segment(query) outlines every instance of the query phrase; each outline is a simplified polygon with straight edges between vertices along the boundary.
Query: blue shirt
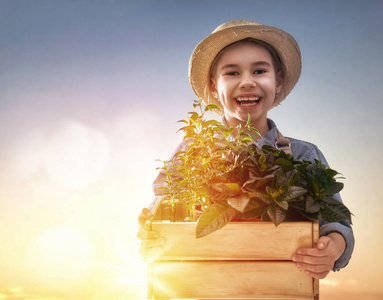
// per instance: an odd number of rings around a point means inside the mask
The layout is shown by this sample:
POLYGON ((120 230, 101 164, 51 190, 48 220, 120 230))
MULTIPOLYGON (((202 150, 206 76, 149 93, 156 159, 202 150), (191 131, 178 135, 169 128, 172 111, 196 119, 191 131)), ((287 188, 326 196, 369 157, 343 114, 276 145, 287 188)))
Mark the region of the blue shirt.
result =
MULTIPOLYGON (((346 244, 346 248, 343 254, 336 262, 332 271, 337 271, 346 266, 351 258, 355 242, 352 228, 348 221, 334 222, 328 222, 320 219, 320 236, 325 236, 332 232, 338 232, 344 237, 346 244)), ((319 159, 324 165, 329 166, 324 156, 317 146, 311 143, 288 137, 291 143, 292 154, 295 159, 314 162, 315 159, 319 159)), ((277 139, 277 128, 273 120, 267 119, 270 130, 258 140, 255 144, 259 147, 266 145, 274 146, 277 139)), ((334 198, 342 202, 340 195, 336 194, 334 198)), ((226 122, 222 118, 222 122, 226 126, 226 122)))
MULTIPOLYGON (((348 221, 334 222, 328 222, 321 219, 319 223, 320 227, 319 236, 325 236, 332 232, 336 232, 340 234, 344 237, 346 243, 346 247, 344 252, 338 260, 334 263, 333 271, 337 271, 346 266, 351 258, 355 242, 352 228, 348 221)), ((288 138, 291 144, 292 155, 296 159, 314 162, 315 159, 319 159, 323 164, 329 167, 327 162, 323 154, 314 144, 293 138, 288 138)), ((269 131, 255 142, 258 147, 262 147, 264 145, 269 145, 274 147, 277 140, 277 128, 274 122, 270 119, 268 119, 269 131)), ((156 193, 158 187, 163 185, 161 178, 161 174, 159 174, 153 185, 154 192, 156 193)), ((177 147, 172 156, 178 151, 183 150, 187 147, 188 142, 184 141, 177 147)), ((341 195, 337 194, 333 197, 342 202, 341 195)), ((227 128, 227 123, 223 117, 221 121, 227 128)), ((155 200, 154 200, 148 208, 153 208, 155 200)))

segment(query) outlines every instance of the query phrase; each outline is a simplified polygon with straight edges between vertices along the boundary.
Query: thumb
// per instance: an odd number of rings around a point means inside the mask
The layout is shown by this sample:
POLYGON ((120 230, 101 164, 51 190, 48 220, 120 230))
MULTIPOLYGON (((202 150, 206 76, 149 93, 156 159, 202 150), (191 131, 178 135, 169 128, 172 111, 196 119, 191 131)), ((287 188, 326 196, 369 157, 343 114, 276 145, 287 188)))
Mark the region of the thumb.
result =
POLYGON ((146 220, 149 220, 153 218, 153 214, 151 212, 148 208, 144 208, 141 213, 138 217, 139 224, 142 226, 145 224, 146 220))
POLYGON ((328 245, 328 244, 331 240, 330 238, 326 236, 321 236, 323 237, 320 237, 317 243, 317 247, 320 251, 321 250, 325 249, 328 245))
POLYGON ((151 219, 153 216, 152 212, 147 208, 144 208, 142 211, 142 215, 147 219, 151 219))

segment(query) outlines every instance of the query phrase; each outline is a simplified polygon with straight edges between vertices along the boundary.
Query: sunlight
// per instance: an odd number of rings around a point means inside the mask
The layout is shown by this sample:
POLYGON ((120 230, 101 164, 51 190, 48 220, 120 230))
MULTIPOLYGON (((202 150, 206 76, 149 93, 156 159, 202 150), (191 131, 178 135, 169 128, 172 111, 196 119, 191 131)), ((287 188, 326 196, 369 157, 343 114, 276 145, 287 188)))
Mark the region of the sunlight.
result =
POLYGON ((58 296, 48 295, 42 295, 38 293, 29 292, 20 287, 17 287, 13 288, 8 288, 3 291, 0 292, 0 300, 52 300, 68 300, 58 296))
POLYGON ((11 168, 15 173, 23 178, 27 178, 33 175, 41 168, 45 149, 46 143, 43 130, 38 129, 34 129, 20 137, 16 146, 13 150, 13 154, 10 162, 11 168))
MULTIPOLYGON (((163 277, 162 280, 156 280, 154 277, 152 282, 153 286, 153 290, 157 291, 156 292, 156 296, 160 297, 158 298, 164 297, 165 294, 166 296, 170 295, 175 293, 168 287, 167 282, 166 283, 163 277)), ((168 270, 169 265, 163 265, 160 263, 154 263, 153 267, 152 265, 153 271, 157 274, 166 274, 168 270)), ((188 300, 196 300, 198 299, 190 298, 172 298, 169 300, 181 300, 179 299, 188 300)), ((149 269, 151 268, 150 266, 149 269)))
POLYGON ((100 178, 109 163, 109 159, 110 145, 108 140, 103 133, 96 130, 87 128, 79 123, 72 121, 65 121, 61 127, 49 143, 44 162, 47 169, 52 178, 58 183, 64 186, 77 188, 86 186, 100 178))
POLYGON ((85 277, 92 262, 93 250, 91 242, 85 234, 75 228, 63 226, 49 229, 39 235, 29 247, 27 250, 27 266, 31 276, 45 285, 53 285, 58 284, 64 286, 74 284, 85 277))
POLYGON ((340 285, 338 284, 340 284, 338 280, 331 279, 327 278, 320 280, 320 284, 324 286, 328 286, 335 287, 340 285))

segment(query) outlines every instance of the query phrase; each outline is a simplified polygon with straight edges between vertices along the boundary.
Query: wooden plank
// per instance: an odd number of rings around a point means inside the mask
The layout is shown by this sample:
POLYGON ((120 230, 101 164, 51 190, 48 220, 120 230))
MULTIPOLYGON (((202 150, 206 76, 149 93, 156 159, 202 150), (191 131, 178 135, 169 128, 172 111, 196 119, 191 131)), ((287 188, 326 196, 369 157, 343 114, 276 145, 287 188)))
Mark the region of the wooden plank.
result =
POLYGON ((313 295, 312 278, 307 275, 303 271, 296 268, 294 263, 290 262, 270 262, 220 261, 182 262, 153 262, 153 274, 155 278, 153 285, 153 295, 155 299, 256 299, 284 299, 288 298, 297 299, 308 299, 312 300, 313 295))
MULTIPOLYGON (((148 297, 158 300, 183 299, 215 300, 222 299, 268 299, 319 299, 319 281, 311 278, 295 267, 294 263, 290 262, 292 256, 299 247, 315 247, 319 236, 319 227, 318 222, 285 222, 276 227, 273 223, 263 222, 250 223, 232 222, 216 232, 200 239, 195 238, 195 223, 189 222, 174 222, 148 221, 147 229, 156 230, 166 240, 165 253, 159 260, 152 263, 148 269, 148 297)), ((153 211, 157 213, 155 219, 160 220, 169 215, 169 211, 164 211, 162 206, 158 205, 153 211)))
MULTIPOLYGON (((316 247, 319 237, 319 223, 320 222, 316 221, 312 223, 313 229, 313 246, 311 247, 316 247)), ((313 278, 313 299, 315 300, 319 300, 319 280, 313 278)))
POLYGON ((195 228, 196 224, 192 222, 172 222, 170 223, 152 222, 152 229, 158 232, 166 241, 164 254, 158 260, 291 260, 292 256, 299 247, 312 247, 312 222, 283 222, 277 228, 272 222, 231 222, 221 229, 209 235, 199 239, 195 239, 195 228))

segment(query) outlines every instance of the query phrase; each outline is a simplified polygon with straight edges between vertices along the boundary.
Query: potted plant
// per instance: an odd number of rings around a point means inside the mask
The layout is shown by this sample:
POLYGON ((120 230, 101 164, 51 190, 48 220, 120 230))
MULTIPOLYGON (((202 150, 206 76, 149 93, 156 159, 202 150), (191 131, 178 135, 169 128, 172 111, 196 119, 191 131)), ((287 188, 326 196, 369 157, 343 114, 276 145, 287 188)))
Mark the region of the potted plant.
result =
POLYGON ((300 247, 314 247, 318 237, 318 219, 324 219, 333 222, 351 219, 351 212, 341 203, 332 197, 344 187, 342 183, 336 181, 338 172, 327 167, 318 160, 312 162, 295 160, 291 155, 268 146, 260 148, 253 145, 260 133, 251 124, 250 115, 245 127, 227 128, 219 121, 206 119, 205 113, 219 108, 214 105, 203 106, 201 101, 194 101, 194 107, 200 112, 190 112, 185 120, 181 120, 184 139, 188 144, 187 149, 176 153, 170 161, 164 161, 160 168, 165 175, 163 179, 164 184, 160 189, 163 196, 162 203, 158 202, 154 210, 155 218, 146 224, 166 239, 165 253, 159 259, 149 265, 149 296, 156 299, 189 298, 217 299, 224 296, 233 299, 251 299, 256 293, 264 298, 279 298, 287 293, 293 298, 306 299, 318 294, 318 282, 297 269, 290 260, 294 252, 300 247), (242 222, 248 220, 262 220, 258 223, 242 222))

